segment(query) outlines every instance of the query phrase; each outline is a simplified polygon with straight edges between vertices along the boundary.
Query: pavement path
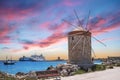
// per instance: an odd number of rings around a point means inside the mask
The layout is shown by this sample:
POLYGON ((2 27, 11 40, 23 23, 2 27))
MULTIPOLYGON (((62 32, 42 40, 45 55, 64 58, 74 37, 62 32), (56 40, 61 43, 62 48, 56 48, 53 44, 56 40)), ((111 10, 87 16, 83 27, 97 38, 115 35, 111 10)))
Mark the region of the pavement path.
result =
POLYGON ((120 80, 120 67, 114 67, 114 69, 107 69, 103 71, 99 71, 93 72, 82 74, 71 76, 66 77, 62 77, 61 80, 120 80))

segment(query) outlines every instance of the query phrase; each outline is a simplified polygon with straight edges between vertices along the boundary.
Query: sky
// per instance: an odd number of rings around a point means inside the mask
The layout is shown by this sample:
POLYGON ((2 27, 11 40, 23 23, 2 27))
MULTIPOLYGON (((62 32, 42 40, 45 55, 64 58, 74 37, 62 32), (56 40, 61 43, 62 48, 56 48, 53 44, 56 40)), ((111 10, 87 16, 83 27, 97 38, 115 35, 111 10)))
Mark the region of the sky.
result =
POLYGON ((107 45, 106 47, 101 44, 92 38, 92 47, 94 50, 96 57, 97 58, 101 58, 109 56, 120 56, 120 0, 0 0, 0 59, 2 60, 6 58, 6 57, 16 59, 18 59, 23 56, 30 56, 34 54, 38 55, 43 54, 48 60, 57 59, 58 56, 62 58, 63 59, 68 59, 68 45, 67 34, 71 31, 75 30, 74 26, 70 25, 69 23, 73 24, 74 25, 79 25, 74 10, 77 14, 84 28, 87 23, 88 23, 88 28, 94 37, 95 37, 107 45), (89 11, 90 11, 89 19, 88 17, 89 11), (67 22, 63 21, 65 20, 69 22, 67 22))

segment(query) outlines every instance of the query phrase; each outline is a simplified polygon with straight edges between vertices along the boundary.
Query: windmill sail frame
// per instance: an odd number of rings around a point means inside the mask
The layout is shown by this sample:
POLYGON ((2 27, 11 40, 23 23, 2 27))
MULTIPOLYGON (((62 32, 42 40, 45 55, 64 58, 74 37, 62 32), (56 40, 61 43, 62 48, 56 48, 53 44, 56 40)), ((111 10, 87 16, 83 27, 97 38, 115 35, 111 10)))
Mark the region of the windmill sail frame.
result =
POLYGON ((77 25, 78 26, 71 24, 73 23, 68 22, 70 21, 64 20, 64 21, 78 29, 78 31, 72 31, 68 33, 68 46, 69 50, 68 51, 69 63, 74 64, 93 64, 92 59, 91 52, 93 52, 94 56, 96 56, 91 44, 91 37, 93 38, 98 42, 105 46, 107 46, 99 40, 92 36, 92 33, 90 31, 88 25, 89 27, 88 23, 89 25, 90 10, 87 18, 87 21, 85 27, 83 27, 82 23, 78 15, 77 14, 76 10, 74 10, 75 16, 77 19, 80 25, 81 26, 77 25), (81 28, 82 30, 79 29, 81 28))

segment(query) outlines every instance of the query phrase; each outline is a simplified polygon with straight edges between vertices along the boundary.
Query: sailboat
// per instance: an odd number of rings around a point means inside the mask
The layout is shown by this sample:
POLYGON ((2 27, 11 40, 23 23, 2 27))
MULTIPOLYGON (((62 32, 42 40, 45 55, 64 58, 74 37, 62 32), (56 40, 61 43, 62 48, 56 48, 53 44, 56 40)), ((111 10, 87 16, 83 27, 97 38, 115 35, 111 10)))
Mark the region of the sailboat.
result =
POLYGON ((7 59, 7 56, 5 62, 4 60, 4 65, 11 65, 15 64, 15 61, 12 60, 12 57, 11 59, 7 59))

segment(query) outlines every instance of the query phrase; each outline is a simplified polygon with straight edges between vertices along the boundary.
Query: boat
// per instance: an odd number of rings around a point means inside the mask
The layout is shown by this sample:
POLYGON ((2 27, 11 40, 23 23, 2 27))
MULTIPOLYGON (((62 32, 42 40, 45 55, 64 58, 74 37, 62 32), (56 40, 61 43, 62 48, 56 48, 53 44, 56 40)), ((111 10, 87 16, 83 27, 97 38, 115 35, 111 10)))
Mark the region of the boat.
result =
POLYGON ((45 57, 41 54, 42 55, 32 55, 29 57, 24 56, 20 58, 19 57, 19 61, 45 61, 45 57))
POLYGON ((4 60, 4 65, 11 65, 15 64, 15 60, 14 62, 11 57, 11 60, 6 58, 5 62, 4 60))
POLYGON ((31 58, 32 61, 45 61, 45 57, 41 54, 42 55, 32 55, 31 58))
POLYGON ((12 60, 6 60, 5 62, 4 60, 4 65, 12 65, 16 63, 12 60))
POLYGON ((20 58, 19 57, 19 61, 31 61, 31 58, 29 57, 24 56, 20 58))

